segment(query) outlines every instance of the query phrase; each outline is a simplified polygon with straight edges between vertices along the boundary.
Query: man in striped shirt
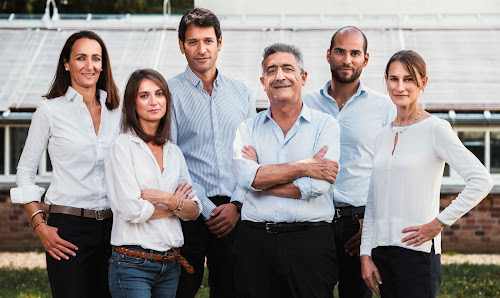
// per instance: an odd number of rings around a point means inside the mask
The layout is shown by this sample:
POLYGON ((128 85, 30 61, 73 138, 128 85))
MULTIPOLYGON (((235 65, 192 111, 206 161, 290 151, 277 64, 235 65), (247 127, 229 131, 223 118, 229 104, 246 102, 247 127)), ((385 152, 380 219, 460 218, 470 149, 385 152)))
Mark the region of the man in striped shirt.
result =
POLYGON ((243 83, 224 76, 216 69, 216 60, 222 45, 222 40, 219 19, 208 9, 194 8, 183 15, 178 29, 180 51, 184 54, 188 63, 186 70, 168 81, 173 100, 172 127, 173 138, 184 154, 193 182, 193 186, 203 205, 202 216, 195 221, 182 222, 185 243, 180 252, 195 269, 194 275, 189 275, 183 268, 178 286, 177 297, 194 297, 199 289, 203 276, 205 256, 209 272, 210 297, 235 297, 233 281, 233 259, 232 250, 235 232, 234 228, 240 216, 241 205, 244 198, 244 192, 237 186, 231 171, 232 161, 232 145, 236 130, 239 124, 246 119, 256 115, 255 104, 250 91, 243 83))

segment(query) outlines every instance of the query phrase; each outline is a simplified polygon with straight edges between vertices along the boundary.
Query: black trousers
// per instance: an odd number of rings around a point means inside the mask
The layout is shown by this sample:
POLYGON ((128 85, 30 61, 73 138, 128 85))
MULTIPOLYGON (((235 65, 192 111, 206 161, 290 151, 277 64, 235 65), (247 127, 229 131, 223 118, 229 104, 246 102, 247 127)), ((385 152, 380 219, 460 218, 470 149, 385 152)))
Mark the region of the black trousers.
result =
POLYGON ((383 283, 379 287, 380 292, 382 297, 398 297, 419 298, 436 297, 438 293, 441 282, 441 263, 440 254, 435 254, 433 245, 430 253, 421 252, 394 246, 375 247, 372 251, 372 258, 379 271, 383 283))
POLYGON ((339 277, 338 284, 339 296, 343 298, 368 298, 372 297, 372 292, 366 285, 361 276, 361 268, 360 257, 356 255, 352 256, 345 252, 344 244, 360 230, 359 216, 355 215, 354 216, 342 217, 338 219, 334 219, 331 224, 335 237, 335 242, 339 268, 338 267, 339 277))
POLYGON ((108 286, 108 262, 111 255, 111 249, 110 240, 112 225, 112 218, 103 220, 99 220, 64 214, 51 213, 48 220, 48 224, 58 228, 58 233, 61 238, 72 243, 78 247, 75 257, 69 256, 69 260, 61 259, 59 262, 46 252, 47 270, 53 298, 64 297, 111 297, 108 286))
MULTIPOLYGON (((218 238, 213 234, 209 230, 201 216, 195 221, 181 221, 184 237, 184 244, 181 248, 181 255, 186 258, 195 270, 195 274, 188 274, 184 268, 182 268, 176 296, 178 298, 191 298, 195 296, 201 284, 203 278, 205 259, 207 259, 207 265, 209 272, 210 297, 226 297, 231 298, 235 297, 235 293, 233 279, 234 263, 233 246, 239 225, 238 222, 232 231, 226 236, 222 238, 218 238)), ((229 202, 230 198, 219 196, 210 199, 218 206, 229 202)))
POLYGON ((333 233, 328 224, 318 227, 314 227, 306 231, 285 232, 273 234, 267 233, 264 229, 255 227, 243 221, 235 245, 237 259, 235 269, 235 281, 239 297, 265 298, 296 297, 333 297, 333 291, 337 277, 335 247, 333 233))

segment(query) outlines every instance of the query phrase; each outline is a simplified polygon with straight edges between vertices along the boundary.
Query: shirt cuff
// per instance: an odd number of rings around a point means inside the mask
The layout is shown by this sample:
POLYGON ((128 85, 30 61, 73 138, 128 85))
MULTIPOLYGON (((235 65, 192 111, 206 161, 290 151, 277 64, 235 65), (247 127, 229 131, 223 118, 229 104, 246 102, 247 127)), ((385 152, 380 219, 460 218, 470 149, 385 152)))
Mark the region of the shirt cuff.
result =
POLYGON ((245 196, 246 192, 242 189, 240 187, 236 186, 236 188, 230 200, 230 202, 237 201, 243 203, 244 203, 245 199, 245 196))
POLYGON ((154 205, 147 201, 145 201, 145 203, 141 211, 141 212, 140 216, 136 219, 130 222, 130 223, 134 223, 134 224, 146 222, 149 218, 150 219, 153 214, 155 209, 154 205))
POLYGON ((293 183, 300 191, 301 193, 301 199, 307 199, 311 198, 312 188, 312 179, 309 177, 301 177, 294 180, 293 183))
POLYGON ((200 185, 196 183, 193 183, 193 187, 195 191, 197 196, 201 203, 201 214, 202 218, 206 221, 210 219, 210 215, 212 212, 216 207, 216 206, 206 195, 205 189, 200 185))
POLYGON ((256 174, 257 170, 263 165, 258 164, 254 162, 250 162, 248 168, 247 166, 242 175, 242 187, 244 190, 257 191, 261 191, 261 189, 257 189, 252 187, 251 185, 252 185, 255 179, 256 174))
POLYGON ((12 188, 10 190, 10 195, 12 203, 22 204, 26 204, 32 202, 40 202, 42 196, 45 192, 45 188, 35 185, 29 185, 24 187, 12 188))
POLYGON ((361 246, 360 249, 360 256, 370 256, 371 258, 371 253, 372 249, 370 247, 366 247, 365 245, 365 247, 361 246))

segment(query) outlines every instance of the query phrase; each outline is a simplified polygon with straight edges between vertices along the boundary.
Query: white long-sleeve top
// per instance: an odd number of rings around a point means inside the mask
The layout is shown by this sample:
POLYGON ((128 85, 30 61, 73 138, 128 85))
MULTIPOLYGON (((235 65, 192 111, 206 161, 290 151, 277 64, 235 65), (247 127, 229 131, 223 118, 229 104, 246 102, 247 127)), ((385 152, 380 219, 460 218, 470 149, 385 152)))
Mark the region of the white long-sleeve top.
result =
MULTIPOLYGON (((178 186, 183 182, 192 183, 185 160, 179 148, 174 144, 170 142, 165 143, 163 147, 163 165, 164 171, 162 172, 152 152, 143 140, 130 132, 121 134, 111 146, 109 156, 105 166, 106 188, 113 215, 113 225, 111 237, 111 244, 116 246, 127 245, 138 245, 144 248, 160 251, 165 251, 175 247, 180 247, 184 244, 183 234, 178 216, 167 217, 153 220, 149 220, 153 214, 155 206, 140 197, 142 189, 153 189, 165 191, 173 194, 178 186)), ((203 209, 199 200, 196 196, 192 199, 198 204, 199 212, 203 209)))
POLYGON ((52 180, 45 197, 45 203, 95 210, 104 210, 109 208, 104 182, 104 164, 110 145, 119 134, 119 129, 121 117, 121 109, 108 110, 105 105, 107 93, 99 89, 99 98, 101 105, 101 119, 98 132, 96 136, 91 116, 80 94, 70 86, 65 95, 57 98, 41 100, 33 116, 27 139, 17 168, 16 187, 11 189, 11 198, 13 203, 25 204, 33 201, 40 202, 45 189, 36 185, 35 180, 40 160, 47 147, 53 168, 52 175, 52 180))
MULTIPOLYGON (((452 224, 480 202, 489 192, 494 185, 490 175, 481 163, 462 143, 452 129, 449 123, 434 116, 431 116, 412 125, 403 133, 399 133, 398 142, 393 153, 395 135, 389 126, 384 127, 377 136, 369 194, 365 212, 362 235, 361 255, 370 255, 373 248, 380 246, 396 246, 429 253, 431 251, 432 241, 428 241, 418 247, 408 246, 400 241, 410 233, 402 234, 402 230, 407 227, 426 224, 437 217, 440 221, 448 225, 452 224), (440 188, 445 162, 449 164, 466 182, 464 190, 440 214, 440 188)), ((441 235, 434 237, 435 253, 441 253, 441 235)))

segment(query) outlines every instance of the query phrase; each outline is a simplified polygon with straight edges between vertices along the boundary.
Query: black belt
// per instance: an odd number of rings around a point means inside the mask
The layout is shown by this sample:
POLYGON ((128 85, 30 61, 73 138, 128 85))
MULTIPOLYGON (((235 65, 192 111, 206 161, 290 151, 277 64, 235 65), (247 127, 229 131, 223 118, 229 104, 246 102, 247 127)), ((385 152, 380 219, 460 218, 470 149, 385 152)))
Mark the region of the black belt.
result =
POLYGON ((365 206, 356 207, 350 206, 348 207, 343 207, 335 208, 334 219, 337 219, 343 217, 353 217, 357 215, 359 216, 356 216, 360 219, 364 218, 364 216, 365 206))
POLYGON ((308 230, 312 228, 323 226, 327 226, 330 225, 326 222, 298 222, 286 223, 282 222, 280 223, 266 222, 262 222, 242 221, 252 227, 265 230, 268 233, 281 233, 285 232, 304 231, 308 230))

